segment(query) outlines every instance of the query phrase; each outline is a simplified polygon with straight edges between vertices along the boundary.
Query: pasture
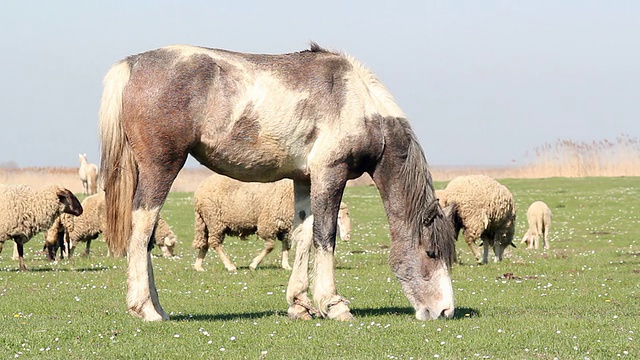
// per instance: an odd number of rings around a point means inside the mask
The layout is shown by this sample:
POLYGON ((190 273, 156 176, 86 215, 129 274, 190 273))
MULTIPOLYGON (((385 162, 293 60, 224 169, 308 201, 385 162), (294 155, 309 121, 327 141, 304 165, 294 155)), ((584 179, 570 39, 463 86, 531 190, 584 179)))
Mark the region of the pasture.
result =
MULTIPOLYGON (((336 253, 336 283, 340 294, 350 299, 355 321, 346 323, 329 320, 294 321, 287 319, 285 294, 289 273, 279 267, 280 243, 255 272, 247 266, 265 244, 251 237, 246 241, 226 239, 225 249, 240 269, 228 274, 214 252, 204 260, 205 273, 194 270, 192 193, 171 193, 161 214, 178 234, 177 257, 162 259, 154 248, 154 270, 160 298, 172 321, 147 323, 126 314, 125 259, 106 258, 106 244, 94 240, 91 256, 50 263, 40 253, 43 238, 40 234, 25 245, 25 263, 31 271, 18 273, 16 261, 11 260, 12 243, 6 242, 0 261, 0 358, 86 359, 91 358, 171 358, 286 359, 309 358, 334 359, 555 359, 640 358, 640 178, 625 177, 617 178, 564 178, 499 180, 515 194, 518 212, 515 249, 511 248, 501 263, 478 266, 461 236, 457 244, 460 262, 452 271, 456 305, 454 319, 422 322, 415 319, 413 311, 387 264, 390 242, 387 222, 378 193, 373 186, 347 187, 344 200, 349 204, 353 227, 351 242, 338 242, 336 253), (518 242, 527 228, 525 211, 533 200, 545 200, 553 212, 550 251, 528 251, 518 242)), ((445 182, 436 182, 436 188, 444 188, 445 182)), ((84 243, 75 252, 82 253, 84 243)))

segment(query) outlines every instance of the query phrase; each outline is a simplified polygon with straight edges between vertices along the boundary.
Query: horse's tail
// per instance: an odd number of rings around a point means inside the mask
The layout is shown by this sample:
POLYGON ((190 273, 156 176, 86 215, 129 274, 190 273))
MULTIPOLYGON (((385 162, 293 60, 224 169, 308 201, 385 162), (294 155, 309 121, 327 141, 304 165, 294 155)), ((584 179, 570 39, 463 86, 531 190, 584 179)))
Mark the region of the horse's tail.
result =
POLYGON ((120 257, 125 255, 132 230, 132 219, 133 197, 138 180, 138 173, 137 164, 133 156, 131 147, 126 138, 122 121, 122 111, 123 91, 130 77, 130 67, 126 61, 121 61, 110 69, 104 79, 104 86, 99 115, 99 123, 101 143, 101 167, 100 174, 105 193, 106 226, 103 230, 111 255, 120 257))

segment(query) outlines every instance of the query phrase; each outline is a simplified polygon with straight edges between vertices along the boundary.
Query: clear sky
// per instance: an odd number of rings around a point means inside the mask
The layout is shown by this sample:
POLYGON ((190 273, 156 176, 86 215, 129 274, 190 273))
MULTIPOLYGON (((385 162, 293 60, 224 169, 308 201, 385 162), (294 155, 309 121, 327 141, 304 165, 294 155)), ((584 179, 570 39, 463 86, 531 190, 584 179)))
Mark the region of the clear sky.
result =
POLYGON ((13 162, 20 166, 78 166, 78 153, 87 152, 90 162, 99 163, 97 119, 102 78, 111 65, 125 56, 170 44, 184 43, 247 52, 280 53, 304 50, 310 41, 353 55, 379 76, 408 116, 432 165, 508 165, 525 161, 524 154, 545 143, 563 139, 582 141, 612 139, 621 134, 640 136, 640 1, 496 1, 373 1, 324 0, 320 1, 36 1, 8 0, 0 4, 0 165, 13 162))

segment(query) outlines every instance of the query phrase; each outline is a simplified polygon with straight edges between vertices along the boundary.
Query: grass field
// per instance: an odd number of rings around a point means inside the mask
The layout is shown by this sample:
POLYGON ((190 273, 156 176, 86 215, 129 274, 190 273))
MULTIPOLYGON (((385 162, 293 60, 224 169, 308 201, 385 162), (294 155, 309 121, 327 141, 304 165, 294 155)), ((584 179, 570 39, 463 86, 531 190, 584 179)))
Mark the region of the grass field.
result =
POLYGON ((523 246, 511 250, 502 263, 477 266, 462 238, 457 243, 462 264, 454 266, 452 273, 456 302, 454 319, 419 322, 386 263, 389 250, 388 227, 377 191, 372 187, 348 187, 344 199, 350 206, 353 225, 352 241, 339 243, 336 252, 336 280, 340 294, 350 299, 356 321, 344 323, 329 320, 291 321, 286 316, 287 306, 284 295, 289 273, 279 268, 279 245, 255 272, 247 269, 252 258, 263 247, 263 241, 227 239, 226 249, 240 270, 229 274, 213 252, 205 260, 205 273, 193 271, 194 251, 190 247, 193 234, 192 193, 171 193, 163 212, 180 239, 174 259, 154 258, 156 280, 162 304, 172 317, 170 322, 146 323, 127 315, 125 303, 125 259, 106 258, 106 245, 101 241, 94 242, 91 257, 77 257, 71 262, 48 263, 40 253, 43 238, 39 235, 26 245, 28 272, 17 272, 17 262, 10 259, 13 244, 7 243, 0 259, 0 358, 89 359, 203 358, 208 359, 433 359, 583 359, 640 358, 640 178, 551 178, 500 181, 514 193, 518 209, 517 243, 526 230, 526 209, 533 200, 546 200, 554 214, 550 251, 526 251, 523 246))

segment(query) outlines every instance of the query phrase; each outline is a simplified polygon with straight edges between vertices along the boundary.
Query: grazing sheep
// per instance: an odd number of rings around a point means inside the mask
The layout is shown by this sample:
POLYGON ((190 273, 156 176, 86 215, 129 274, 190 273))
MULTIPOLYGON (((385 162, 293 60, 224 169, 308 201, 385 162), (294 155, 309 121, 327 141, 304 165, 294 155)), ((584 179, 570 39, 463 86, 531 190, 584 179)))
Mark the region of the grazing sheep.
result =
POLYGON ((30 240, 34 235, 50 227, 56 218, 63 213, 71 214, 75 216, 81 215, 83 211, 81 204, 75 195, 65 188, 54 185, 38 191, 24 185, 0 185, 0 252, 4 242, 9 239, 14 240, 18 251, 19 270, 27 270, 24 261, 24 244, 30 240))
POLYGON ((96 164, 88 163, 86 157, 86 153, 82 154, 79 154, 80 167, 78 172, 81 181, 83 185, 83 195, 89 195, 97 193, 98 168, 96 164))
POLYGON ((48 252, 47 257, 53 257, 57 248, 60 248, 62 253, 66 253, 71 258, 78 242, 86 242, 85 255, 89 255, 91 241, 97 238, 104 228, 105 216, 105 195, 102 191, 98 193, 87 197, 82 202, 83 214, 77 217, 73 217, 62 213, 54 222, 47 232, 45 242, 48 252))
POLYGON ((159 218, 154 232, 151 240, 160 248, 164 257, 170 257, 174 256, 174 251, 177 241, 177 237, 167 222, 163 219, 159 218))
MULTIPOLYGON (((224 251, 222 246, 225 236, 239 236, 244 240, 248 235, 255 234, 266 241, 265 247, 259 255, 254 258, 250 265, 250 269, 256 269, 265 256, 273 250, 276 238, 282 242, 282 268, 291 270, 288 259, 288 251, 290 247, 289 235, 292 230, 292 224, 294 208, 293 181, 283 180, 271 183, 260 183, 242 182, 223 176, 214 174, 203 181, 194 194, 195 210, 195 235, 193 245, 199 251, 194 266, 197 271, 204 271, 202 264, 210 246, 216 251, 228 271, 235 271, 236 267, 224 251)), ((349 240, 351 228, 347 205, 342 204, 338 219, 340 237, 344 240, 349 240)))
MULTIPOLYGON (((54 222, 47 232, 45 243, 47 250, 47 257, 53 259, 58 248, 61 250, 61 255, 66 253, 69 258, 73 257, 74 250, 79 242, 86 242, 86 247, 83 255, 89 255, 91 242, 101 234, 105 226, 105 193, 102 191, 99 193, 89 196, 82 201, 82 206, 84 210, 82 215, 75 217, 65 214, 61 214, 54 222)), ((155 238, 164 256, 167 257, 173 256, 173 253, 177 238, 165 220, 159 218, 155 233, 155 238)))
POLYGON ((527 210, 527 217, 529 228, 525 234, 521 242, 527 244, 527 249, 533 249, 531 248, 539 249, 539 238, 542 234, 544 242, 544 249, 550 249, 549 234, 552 221, 552 214, 550 209, 547 204, 542 201, 534 201, 527 210))
POLYGON ((464 230, 465 240, 473 252, 476 259, 480 261, 480 251, 475 242, 478 237, 482 239, 484 250, 481 263, 487 264, 489 247, 493 247, 495 256, 494 261, 501 261, 504 249, 510 245, 514 246, 513 239, 516 222, 516 208, 512 194, 507 188, 488 176, 482 175, 471 175, 454 178, 444 190, 440 190, 435 193, 439 198, 442 206, 455 205, 453 220, 456 231, 464 230))

